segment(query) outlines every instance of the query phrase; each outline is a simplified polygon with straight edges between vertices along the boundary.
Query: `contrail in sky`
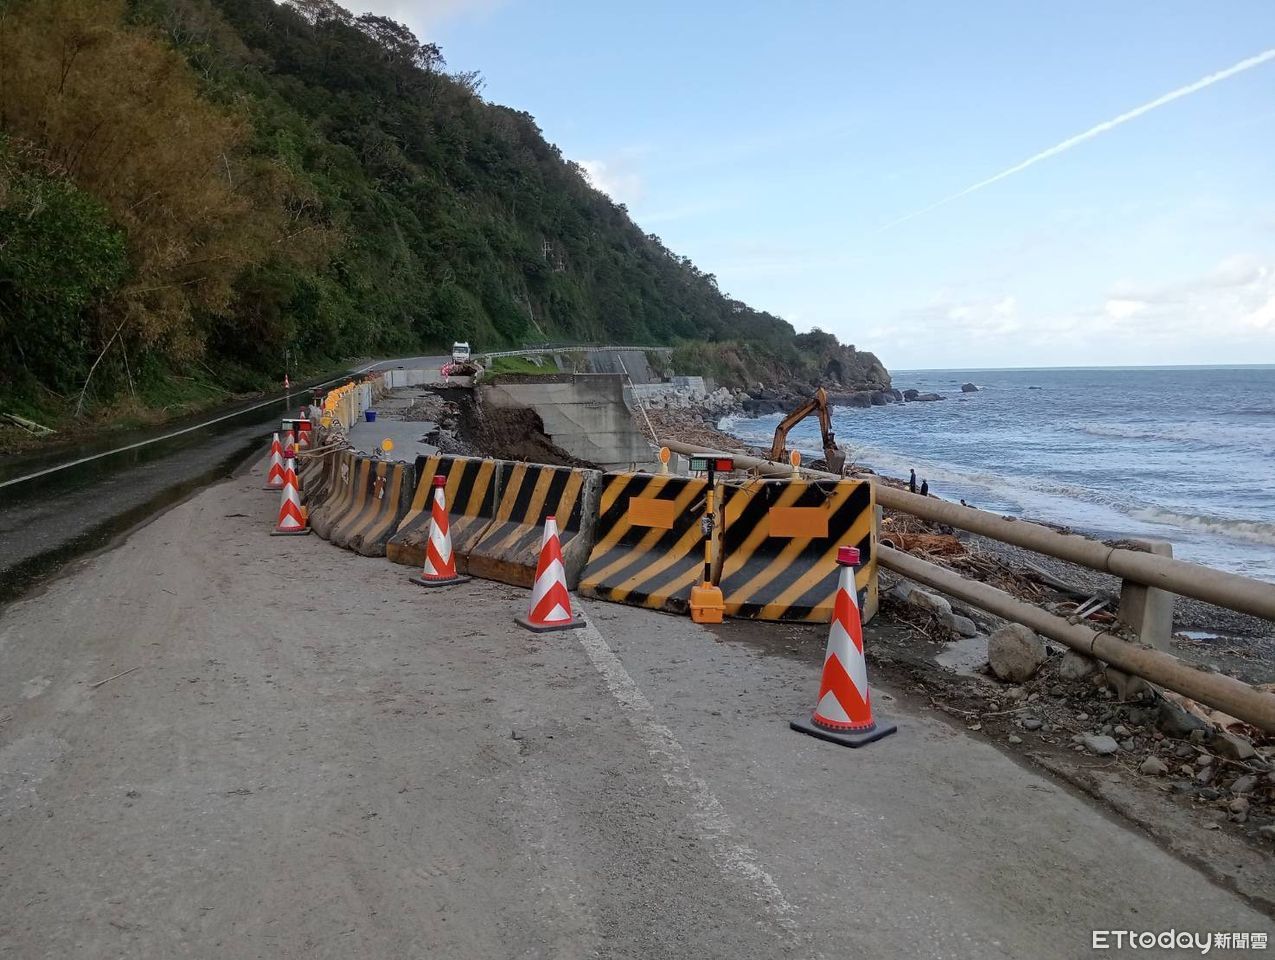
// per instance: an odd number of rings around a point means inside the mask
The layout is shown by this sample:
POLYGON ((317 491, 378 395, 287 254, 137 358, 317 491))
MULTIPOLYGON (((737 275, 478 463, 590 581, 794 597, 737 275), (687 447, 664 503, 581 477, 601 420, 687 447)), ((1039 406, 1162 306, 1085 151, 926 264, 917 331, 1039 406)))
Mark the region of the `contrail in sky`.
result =
POLYGON ((942 206, 969 195, 1083 143, 1156 109, 1258 66, 1275 58, 1275 48, 1263 52, 1173 91, 1069 138, 1017 164, 945 198, 888 222, 877 232, 884 232, 942 206))

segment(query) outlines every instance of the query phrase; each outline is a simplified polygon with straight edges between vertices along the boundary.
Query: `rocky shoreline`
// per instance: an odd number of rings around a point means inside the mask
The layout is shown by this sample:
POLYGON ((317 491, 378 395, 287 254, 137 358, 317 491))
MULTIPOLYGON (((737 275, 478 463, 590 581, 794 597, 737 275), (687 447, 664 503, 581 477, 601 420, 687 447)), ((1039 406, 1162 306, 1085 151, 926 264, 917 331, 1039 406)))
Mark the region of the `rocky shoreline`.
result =
MULTIPOLYGON (((705 388, 699 378, 679 378, 668 384, 642 386, 641 400, 647 410, 683 410, 689 413, 719 419, 726 416, 760 417, 794 410, 810 399, 820 386, 813 384, 772 387, 759 384, 747 389, 705 388)), ((849 390, 842 386, 824 384, 829 402, 832 407, 865 408, 901 403, 942 401, 948 398, 944 395, 910 388, 902 390, 892 387, 874 387, 849 390)), ((967 382, 961 386, 962 393, 979 392, 977 385, 967 382)))

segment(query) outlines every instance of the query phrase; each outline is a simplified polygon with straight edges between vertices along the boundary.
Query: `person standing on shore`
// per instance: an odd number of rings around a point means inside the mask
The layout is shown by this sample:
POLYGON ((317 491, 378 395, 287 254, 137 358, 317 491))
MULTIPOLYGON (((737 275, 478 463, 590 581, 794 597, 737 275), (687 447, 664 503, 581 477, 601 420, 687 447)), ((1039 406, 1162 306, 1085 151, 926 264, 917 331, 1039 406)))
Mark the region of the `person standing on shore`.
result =
POLYGON ((924 497, 929 495, 928 479, 923 479, 921 484, 920 491, 920 495, 924 497))
POLYGON ((911 469, 910 472, 909 487, 909 491, 915 494, 917 491, 917 481, 915 469, 911 469))

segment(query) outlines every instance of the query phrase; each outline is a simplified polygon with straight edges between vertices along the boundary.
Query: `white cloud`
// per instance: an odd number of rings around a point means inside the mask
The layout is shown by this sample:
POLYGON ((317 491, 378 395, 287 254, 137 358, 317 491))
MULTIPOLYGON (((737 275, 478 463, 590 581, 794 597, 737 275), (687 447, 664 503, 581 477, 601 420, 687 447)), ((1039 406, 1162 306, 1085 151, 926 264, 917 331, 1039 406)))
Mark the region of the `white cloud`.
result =
POLYGON ((1245 323, 1257 330, 1275 329, 1275 294, 1273 294, 1264 303, 1245 318, 1245 323))
POLYGON ((1159 287, 1147 285, 1136 295, 1128 293, 1134 286, 1125 282, 1092 305, 1062 311, 1022 304, 1009 295, 979 299, 951 299, 949 291, 868 330, 859 336, 884 358, 901 354, 922 365, 981 365, 991 356, 1008 365, 1037 362, 1047 356, 1054 362, 1122 362, 1148 364, 1190 361, 1207 341, 1210 356, 1227 355, 1258 361, 1275 355, 1275 259, 1243 256, 1230 258, 1198 276, 1159 287))
POLYGON ((1143 300, 1120 298, 1111 298, 1106 301, 1105 308, 1106 314, 1114 320, 1123 320, 1138 314, 1147 308, 1148 304, 1143 300))
POLYGON ((643 184, 641 176, 623 160, 580 160, 580 164, 593 187, 609 196, 615 201, 630 204, 640 201, 643 195, 643 184))
POLYGON ((361 0, 342 4, 359 14, 364 11, 359 8, 366 7, 371 12, 408 24, 416 31, 426 32, 441 21, 461 16, 481 16, 489 14, 503 5, 504 0, 361 0))

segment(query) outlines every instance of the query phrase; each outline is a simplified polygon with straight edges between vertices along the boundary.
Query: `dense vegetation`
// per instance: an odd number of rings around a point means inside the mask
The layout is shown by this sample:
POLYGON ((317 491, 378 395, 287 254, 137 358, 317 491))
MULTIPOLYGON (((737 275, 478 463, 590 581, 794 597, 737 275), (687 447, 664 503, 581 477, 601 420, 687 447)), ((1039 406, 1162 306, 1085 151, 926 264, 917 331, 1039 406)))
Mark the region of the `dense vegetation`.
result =
POLYGON ((824 333, 798 337, 786 322, 723 295, 714 278, 636 227, 624 208, 590 186, 583 170, 545 140, 530 115, 482 100, 478 76, 447 73, 441 52, 383 16, 354 16, 328 0, 297 0, 287 7, 268 0, 0 0, 0 400, 33 411, 165 396, 177 376, 244 390, 281 376, 284 351, 312 368, 343 356, 411 351, 466 338, 478 348, 547 341, 682 343, 678 365, 738 382, 761 376, 835 374, 849 353, 824 333))

